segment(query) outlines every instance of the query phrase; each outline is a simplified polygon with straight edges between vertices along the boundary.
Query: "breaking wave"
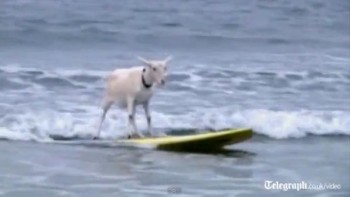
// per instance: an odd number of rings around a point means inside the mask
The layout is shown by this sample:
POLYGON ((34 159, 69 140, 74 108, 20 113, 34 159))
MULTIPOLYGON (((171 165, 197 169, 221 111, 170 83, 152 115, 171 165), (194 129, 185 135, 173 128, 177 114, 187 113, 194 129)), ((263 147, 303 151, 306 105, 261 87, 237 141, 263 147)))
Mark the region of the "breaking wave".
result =
MULTIPOLYGON (((252 100, 248 104, 249 108, 239 108, 230 105, 232 98, 238 94, 247 96, 246 92, 264 91, 261 87, 267 90, 292 90, 299 98, 302 90, 306 96, 309 90, 301 87, 313 85, 312 91, 319 89, 326 93, 328 87, 336 88, 328 91, 345 92, 350 80, 348 73, 311 71, 295 72, 260 71, 222 70, 226 68, 219 68, 215 71, 204 72, 195 66, 186 73, 172 72, 169 78, 168 90, 161 91, 162 98, 155 101, 155 106, 152 110, 155 131, 173 134, 190 131, 197 132, 230 128, 248 127, 253 129, 255 133, 278 139, 303 137, 309 135, 350 135, 350 113, 345 106, 340 110, 324 109, 326 110, 307 109, 303 110, 290 108, 271 108, 267 105, 254 105, 255 99, 252 94, 252 100), (169 110, 183 95, 188 97, 182 106, 169 110), (208 95, 208 101, 202 100, 202 95, 208 95), (215 103, 219 97, 225 103, 215 103), (223 90, 218 93, 217 89, 223 90), (190 110, 187 106, 192 106, 190 110), (321 82, 322 86, 318 87, 321 82)), ((0 89, 7 97, 1 97, 0 108, 0 138, 10 140, 54 141, 58 139, 81 139, 88 138, 94 135, 100 114, 100 110, 96 101, 99 97, 102 89, 102 81, 107 72, 94 70, 43 70, 31 68, 26 68, 16 65, 9 65, 0 67, 0 89), (78 92, 80 96, 75 98, 74 95, 78 92), (22 105, 14 109, 13 105, 22 105)), ((126 112, 112 109, 109 113, 103 126, 102 139, 114 139, 124 135, 127 127, 126 112)), ((146 125, 143 113, 139 113, 137 119, 139 128, 145 131, 146 125)), ((276 95, 265 90, 266 96, 273 102, 271 95, 276 95)))
MULTIPOLYGON (((263 109, 257 109, 255 110, 248 110, 231 112, 216 110, 209 112, 198 111, 180 115, 163 114, 158 112, 153 112, 154 128, 156 132, 165 132, 169 134, 173 134, 184 133, 189 131, 196 132, 200 132, 208 130, 218 130, 228 128, 235 128, 248 127, 253 129, 256 134, 261 134, 275 139, 296 138, 304 137, 310 134, 315 135, 350 135, 350 113, 336 111, 330 112, 292 111, 274 111, 263 109)), ((29 112, 16 115, 8 115, 1 118, 0 139, 17 140, 52 141, 59 139, 83 139, 92 137, 95 133, 96 125, 99 115, 96 110, 91 110, 91 112, 81 115, 70 113, 48 112, 48 111, 40 113, 29 112)), ((123 111, 115 110, 109 114, 104 123, 101 139, 114 139, 126 135, 126 116, 123 111)), ((137 122, 140 130, 144 131, 146 128, 146 122, 141 114, 137 118, 137 122)))

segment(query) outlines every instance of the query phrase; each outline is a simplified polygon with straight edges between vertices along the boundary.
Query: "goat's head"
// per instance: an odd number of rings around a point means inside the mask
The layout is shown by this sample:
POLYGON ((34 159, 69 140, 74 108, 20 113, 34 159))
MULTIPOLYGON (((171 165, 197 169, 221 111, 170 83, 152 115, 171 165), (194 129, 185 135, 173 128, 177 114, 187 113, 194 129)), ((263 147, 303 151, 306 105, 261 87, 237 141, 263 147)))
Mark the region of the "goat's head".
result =
POLYGON ((164 85, 167 74, 167 63, 173 58, 170 56, 169 55, 166 59, 162 60, 147 60, 141 57, 138 57, 138 59, 144 63, 147 67, 147 69, 149 76, 153 81, 159 85, 164 85))

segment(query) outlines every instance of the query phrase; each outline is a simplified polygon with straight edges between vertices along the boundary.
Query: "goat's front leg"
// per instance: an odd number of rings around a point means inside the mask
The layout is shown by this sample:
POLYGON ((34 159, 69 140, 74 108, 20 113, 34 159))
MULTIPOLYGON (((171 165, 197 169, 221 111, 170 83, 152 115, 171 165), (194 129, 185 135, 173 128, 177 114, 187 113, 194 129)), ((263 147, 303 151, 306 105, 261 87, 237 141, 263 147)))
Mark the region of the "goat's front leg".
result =
POLYGON ((127 98, 128 120, 129 126, 128 131, 129 129, 129 136, 127 137, 131 138, 133 136, 133 132, 139 136, 137 137, 144 137, 138 130, 135 122, 135 118, 136 106, 134 98, 130 97, 127 98))
POLYGON ((152 136, 153 136, 152 129, 151 121, 151 117, 149 109, 149 101, 148 101, 144 103, 143 106, 145 114, 146 119, 147 121, 148 129, 148 133, 152 136))

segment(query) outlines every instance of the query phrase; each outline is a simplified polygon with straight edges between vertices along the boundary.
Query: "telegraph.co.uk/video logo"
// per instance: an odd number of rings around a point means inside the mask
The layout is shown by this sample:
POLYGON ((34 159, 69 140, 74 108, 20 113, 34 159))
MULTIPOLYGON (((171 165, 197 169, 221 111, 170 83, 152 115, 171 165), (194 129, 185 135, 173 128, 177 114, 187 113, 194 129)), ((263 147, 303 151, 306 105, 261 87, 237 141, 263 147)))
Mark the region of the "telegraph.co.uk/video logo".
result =
POLYGON ((284 190, 282 191, 295 190, 299 191, 302 190, 340 190, 341 188, 341 184, 329 183, 318 183, 320 184, 309 183, 304 181, 291 183, 292 182, 288 182, 282 183, 284 182, 266 180, 264 185, 265 189, 270 190, 284 190))

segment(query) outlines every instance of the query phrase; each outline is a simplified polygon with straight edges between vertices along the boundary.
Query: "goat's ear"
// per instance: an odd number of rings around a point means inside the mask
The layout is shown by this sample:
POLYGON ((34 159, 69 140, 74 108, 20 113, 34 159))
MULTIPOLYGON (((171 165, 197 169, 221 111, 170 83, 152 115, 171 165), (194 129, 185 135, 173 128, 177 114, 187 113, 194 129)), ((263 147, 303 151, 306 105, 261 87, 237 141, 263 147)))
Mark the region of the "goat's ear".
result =
POLYGON ((164 61, 163 59, 164 64, 168 63, 171 59, 172 61, 172 56, 168 56, 164 61))
POLYGON ((147 65, 150 65, 150 62, 147 60, 141 57, 137 57, 140 61, 147 65))

